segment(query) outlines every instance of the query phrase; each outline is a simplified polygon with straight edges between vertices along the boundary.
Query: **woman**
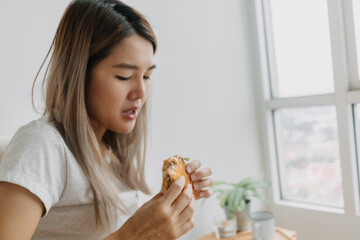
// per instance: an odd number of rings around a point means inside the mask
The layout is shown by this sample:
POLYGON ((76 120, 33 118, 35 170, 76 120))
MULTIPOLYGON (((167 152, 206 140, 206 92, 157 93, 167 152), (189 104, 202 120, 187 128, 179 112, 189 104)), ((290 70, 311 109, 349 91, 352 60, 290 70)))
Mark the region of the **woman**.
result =
MULTIPOLYGON (((136 205, 138 190, 148 194, 150 192, 144 178, 144 162, 147 127, 147 99, 151 82, 150 77, 155 66, 153 57, 157 46, 155 35, 146 19, 137 11, 116 0, 77 0, 70 3, 59 25, 52 46, 53 51, 49 64, 49 74, 45 74, 46 98, 44 116, 20 128, 9 143, 0 165, 0 239, 176 239, 190 230, 194 223, 194 200, 192 196, 192 185, 185 186, 183 177, 175 182, 166 193, 157 195, 138 209, 136 205)), ((211 194, 207 189, 212 183, 210 168, 200 169, 200 161, 192 161, 186 166, 193 181, 196 195, 206 198, 211 194)))

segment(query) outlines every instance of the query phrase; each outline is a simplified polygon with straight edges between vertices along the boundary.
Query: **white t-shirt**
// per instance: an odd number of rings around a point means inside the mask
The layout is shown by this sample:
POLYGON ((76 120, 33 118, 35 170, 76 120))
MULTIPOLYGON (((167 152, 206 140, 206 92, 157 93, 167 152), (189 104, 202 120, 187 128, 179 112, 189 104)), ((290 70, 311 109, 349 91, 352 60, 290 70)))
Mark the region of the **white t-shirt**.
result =
MULTIPOLYGON (((117 229, 130 217, 120 213, 117 222, 112 224, 110 232, 103 232, 96 228, 94 213, 95 214, 92 194, 88 180, 61 136, 53 125, 48 121, 45 116, 20 128, 13 137, 6 149, 0 164, 0 181, 10 182, 21 186, 27 189, 35 195, 43 202, 46 212, 40 221, 37 229, 33 237, 34 240, 52 239, 53 240, 84 239, 88 240, 90 239, 99 240, 104 238, 117 229)), ((131 213, 136 212, 138 205, 138 196, 136 191, 130 190, 128 191, 119 193, 120 197, 127 206, 131 213)))

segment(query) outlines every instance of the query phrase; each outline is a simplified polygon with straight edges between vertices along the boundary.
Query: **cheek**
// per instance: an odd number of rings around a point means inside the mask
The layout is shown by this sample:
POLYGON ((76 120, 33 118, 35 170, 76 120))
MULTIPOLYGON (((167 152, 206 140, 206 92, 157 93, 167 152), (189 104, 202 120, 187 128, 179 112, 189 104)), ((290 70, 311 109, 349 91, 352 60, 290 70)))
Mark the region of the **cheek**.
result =
POLYGON ((120 90, 119 92, 119 87, 116 86, 116 82, 111 79, 92 79, 89 85, 87 92, 87 106, 90 113, 95 114, 101 113, 110 108, 116 103, 122 103, 122 94, 120 90))
POLYGON ((150 82, 149 80, 145 82, 145 94, 144 101, 146 101, 149 95, 151 87, 151 80, 150 82))

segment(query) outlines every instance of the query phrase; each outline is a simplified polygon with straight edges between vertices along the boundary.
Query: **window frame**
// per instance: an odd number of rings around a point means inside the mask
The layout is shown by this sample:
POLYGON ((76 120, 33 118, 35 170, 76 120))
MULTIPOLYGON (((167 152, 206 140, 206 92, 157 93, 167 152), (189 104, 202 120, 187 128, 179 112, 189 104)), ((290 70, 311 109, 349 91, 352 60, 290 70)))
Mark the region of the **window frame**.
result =
POLYGON ((268 198, 273 200, 269 208, 284 206, 332 213, 341 214, 351 214, 360 215, 359 208, 360 204, 358 167, 355 136, 353 104, 360 102, 360 81, 358 81, 358 72, 356 59, 355 38, 351 0, 327 0, 328 9, 334 82, 334 93, 287 98, 272 98, 271 89, 276 89, 271 87, 272 79, 276 78, 276 62, 272 38, 270 4, 270 0, 256 0, 255 5, 257 28, 259 56, 261 74, 260 79, 255 85, 259 110, 260 136, 264 159, 264 164, 266 171, 266 176, 272 183, 272 190, 268 198), (324 105, 334 105, 336 109, 339 147, 341 161, 344 207, 340 209, 335 207, 320 206, 316 204, 302 203, 281 199, 279 164, 276 144, 274 111, 283 108, 314 106, 322 106, 324 105), (351 16, 346 14, 351 11, 351 16))
POLYGON ((353 12, 353 7, 352 0, 343 0, 342 8, 343 12, 342 11, 344 21, 345 41, 346 39, 347 50, 349 81, 349 90, 359 90, 360 86, 358 66, 356 39, 354 19, 353 12))

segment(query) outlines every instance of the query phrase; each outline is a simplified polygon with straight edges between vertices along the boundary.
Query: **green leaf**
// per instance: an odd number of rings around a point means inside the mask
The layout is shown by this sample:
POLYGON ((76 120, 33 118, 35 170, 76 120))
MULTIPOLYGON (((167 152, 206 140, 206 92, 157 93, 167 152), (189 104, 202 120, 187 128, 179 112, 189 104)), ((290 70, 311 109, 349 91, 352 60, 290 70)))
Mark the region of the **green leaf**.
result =
POLYGON ((225 189, 215 189, 217 190, 213 190, 213 194, 219 193, 219 195, 217 197, 225 191, 225 189))
POLYGON ((246 189, 245 192, 244 196, 246 197, 253 196, 253 193, 251 189, 246 189))
POLYGON ((223 181, 215 180, 211 186, 211 188, 212 188, 219 185, 226 185, 229 183, 225 181, 223 181))
POLYGON ((270 186, 270 183, 266 181, 258 180, 256 181, 254 181, 253 186, 253 187, 260 188, 264 188, 270 186))
POLYGON ((216 180, 210 188, 212 189, 214 193, 218 193, 216 197, 220 202, 220 206, 223 207, 227 206, 229 212, 234 212, 235 210, 242 211, 246 211, 246 204, 245 199, 250 197, 254 197, 259 199, 265 204, 269 203, 268 202, 265 196, 261 192, 260 190, 269 186, 271 183, 263 180, 255 180, 251 177, 247 177, 236 183, 231 183, 224 181, 216 180))
POLYGON ((183 157, 183 161, 184 160, 188 162, 190 159, 189 157, 183 157))
POLYGON ((252 180, 253 182, 252 177, 248 177, 235 184, 233 185, 236 187, 242 187, 252 182, 252 180))
POLYGON ((235 202, 234 209, 237 209, 241 201, 243 200, 244 196, 244 192, 245 192, 243 188, 237 188, 236 191, 236 193, 234 201, 235 202))
POLYGON ((225 191, 218 195, 218 199, 220 200, 220 206, 223 207, 224 207, 228 199, 228 196, 231 190, 227 189, 225 191))
POLYGON ((258 191, 258 190, 254 188, 252 191, 254 196, 261 200, 263 204, 267 204, 268 203, 267 200, 263 194, 258 191))
POLYGON ((235 199, 237 192, 236 190, 231 190, 233 191, 230 191, 228 198, 229 205, 228 203, 229 210, 232 214, 233 213, 235 209, 235 199))

